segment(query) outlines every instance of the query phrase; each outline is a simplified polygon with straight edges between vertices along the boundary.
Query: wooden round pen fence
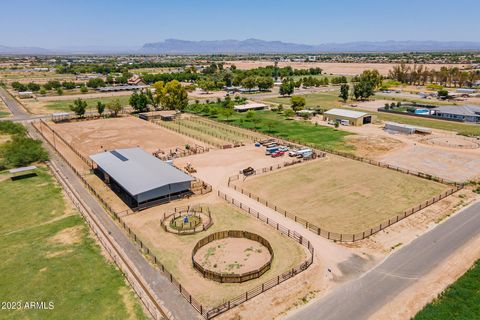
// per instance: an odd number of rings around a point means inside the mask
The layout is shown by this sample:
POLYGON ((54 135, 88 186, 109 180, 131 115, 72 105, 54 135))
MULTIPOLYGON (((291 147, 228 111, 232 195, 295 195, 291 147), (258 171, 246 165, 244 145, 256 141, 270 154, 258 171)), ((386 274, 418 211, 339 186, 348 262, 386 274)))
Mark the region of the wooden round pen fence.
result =
POLYGON ((192 252, 192 259, 193 267, 202 274, 204 278, 210 279, 222 283, 240 283, 261 277, 264 273, 270 269, 274 256, 273 250, 269 242, 261 236, 247 231, 235 230, 229 230, 227 231, 222 231, 214 233, 198 241, 192 252), (260 267, 254 270, 242 273, 235 273, 233 272, 225 273, 214 271, 204 267, 196 261, 195 256, 198 250, 204 246, 214 241, 221 240, 227 238, 242 238, 257 242, 267 248, 270 256, 269 260, 260 267))

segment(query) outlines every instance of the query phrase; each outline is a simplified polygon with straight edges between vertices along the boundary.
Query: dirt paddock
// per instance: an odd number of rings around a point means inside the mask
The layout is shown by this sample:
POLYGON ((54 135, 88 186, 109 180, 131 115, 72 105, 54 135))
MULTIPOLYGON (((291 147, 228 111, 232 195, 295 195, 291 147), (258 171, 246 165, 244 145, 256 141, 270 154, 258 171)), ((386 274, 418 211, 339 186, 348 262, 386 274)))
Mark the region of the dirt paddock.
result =
POLYGON ((248 191, 312 223, 321 228, 332 232, 343 233, 355 233, 362 232, 379 224, 449 189, 447 186, 399 172, 366 164, 360 162, 331 155, 326 158, 248 178, 243 182, 235 183, 248 191))
POLYGON ((214 241, 200 248, 193 258, 204 268, 213 271, 223 273, 230 273, 241 274, 259 269, 267 263, 270 258, 270 254, 267 248, 260 243, 252 240, 241 238, 227 238, 214 241))
POLYGON ((82 154, 87 157, 98 152, 120 148, 140 147, 150 153, 154 152, 160 149, 166 151, 173 150, 178 147, 184 148, 187 143, 192 146, 196 144, 203 145, 202 143, 151 123, 134 117, 125 117, 102 119, 85 121, 61 123, 57 124, 49 121, 49 125, 63 137, 69 143, 82 154))
MULTIPOLYGON (((157 257, 190 294, 194 296, 202 305, 212 307, 236 297, 270 279, 298 265, 307 259, 309 254, 306 248, 251 216, 224 202, 214 194, 195 196, 190 199, 177 201, 164 205, 151 208, 123 218, 125 222, 157 257), (259 235, 269 242, 275 254, 270 270, 258 278, 242 283, 221 283, 204 278, 193 266, 191 256, 194 247, 199 240, 213 233, 232 229, 248 231, 259 235), (167 232, 163 229, 159 222, 165 212, 172 211, 174 206, 197 205, 209 206, 214 223, 207 231, 189 235, 179 235, 167 232)), ((235 239, 233 244, 229 238, 227 242, 215 241, 209 244, 216 246, 215 251, 208 245, 200 249, 197 255, 203 258, 204 262, 212 265, 217 264, 217 269, 223 269, 229 272, 235 272, 244 268, 254 267, 264 259, 264 254, 269 252, 267 248, 258 248, 258 242, 243 243, 235 239), (260 249, 262 252, 251 253, 249 248, 260 249), (201 251, 205 247, 207 251, 201 251)))

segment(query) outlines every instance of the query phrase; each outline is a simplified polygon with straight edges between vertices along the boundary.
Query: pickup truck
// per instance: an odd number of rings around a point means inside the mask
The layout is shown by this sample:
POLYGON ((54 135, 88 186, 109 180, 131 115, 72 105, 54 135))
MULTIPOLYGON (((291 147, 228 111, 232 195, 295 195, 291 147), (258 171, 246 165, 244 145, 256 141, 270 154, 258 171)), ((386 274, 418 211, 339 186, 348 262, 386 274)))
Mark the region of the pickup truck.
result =
POLYGON ((271 154, 271 157, 274 158, 282 156, 286 153, 283 151, 278 150, 278 151, 275 152, 271 154))

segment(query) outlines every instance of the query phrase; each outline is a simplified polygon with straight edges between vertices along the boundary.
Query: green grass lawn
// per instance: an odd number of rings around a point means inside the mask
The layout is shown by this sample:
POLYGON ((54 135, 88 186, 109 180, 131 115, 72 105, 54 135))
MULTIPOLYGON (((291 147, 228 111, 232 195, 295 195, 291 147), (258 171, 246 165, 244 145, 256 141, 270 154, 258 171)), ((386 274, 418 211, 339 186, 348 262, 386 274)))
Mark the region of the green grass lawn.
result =
POLYGON ((0 118, 7 117, 11 114, 9 112, 1 111, 0 112, 0 118))
POLYGON ((255 129, 266 134, 277 135, 287 139, 294 140, 304 144, 307 143, 313 144, 320 148, 325 147, 343 151, 352 151, 353 147, 346 144, 344 137, 351 134, 344 131, 336 130, 333 128, 322 126, 317 126, 307 121, 288 120, 283 115, 270 111, 256 111, 254 119, 247 119, 247 113, 237 113, 227 119, 223 115, 218 115, 218 120, 232 123, 248 129, 255 129))
MULTIPOLYGON (((339 97, 339 90, 331 92, 322 92, 309 94, 299 95, 305 98, 306 102, 306 107, 312 108, 331 109, 329 108, 339 107, 345 104, 339 97)), ((277 97, 265 99, 266 102, 271 102, 281 104, 287 106, 291 104, 291 97, 277 97)))
MULTIPOLYGON (((96 110, 96 106, 98 101, 100 101, 106 104, 110 103, 115 99, 119 99, 120 103, 125 106, 129 104, 129 100, 130 96, 119 96, 115 97, 108 97, 100 98, 82 99, 87 102, 88 108, 93 110, 87 110, 92 111, 96 110)), ((45 105, 46 108, 53 111, 71 111, 69 106, 73 104, 74 99, 71 100, 59 101, 52 102, 45 105)), ((82 98, 80 94, 77 98, 82 98)))
POLYGON ((444 319, 467 320, 480 319, 480 260, 478 260, 472 269, 466 272, 462 277, 449 287, 433 302, 428 305, 414 317, 414 320, 431 320, 444 319))
MULTIPOLYGON (((363 110, 356 108, 351 110, 364 111, 376 115, 378 119, 385 121, 392 121, 407 124, 431 128, 457 132, 463 135, 480 136, 480 125, 470 124, 441 120, 432 119, 395 114, 377 112, 373 112, 369 110, 363 110)), ((318 93, 302 95, 306 100, 306 106, 314 108, 319 107, 323 109, 328 109, 340 107, 345 104, 338 97, 338 92, 326 92, 324 93, 318 93)), ((290 105, 290 97, 279 97, 275 98, 266 99, 267 102, 280 103, 284 104, 286 106, 290 105)), ((389 96, 375 95, 374 98, 381 99, 393 99, 389 96)), ((421 101, 416 101, 430 104, 431 101, 421 101)), ((406 101, 410 99, 397 99, 397 101, 406 101)), ((438 104, 446 104, 443 102, 434 102, 438 104)), ((350 103, 351 101, 346 102, 350 103)))
POLYGON ((12 181, 4 174, 0 174, 0 261, 0 301, 38 301, 53 302, 54 310, 0 310, 1 319, 146 319, 141 307, 133 292, 126 284, 121 272, 103 257, 99 247, 90 234, 84 221, 76 211, 66 207, 61 188, 55 185, 52 178, 46 169, 40 168, 36 177, 16 181, 12 181))

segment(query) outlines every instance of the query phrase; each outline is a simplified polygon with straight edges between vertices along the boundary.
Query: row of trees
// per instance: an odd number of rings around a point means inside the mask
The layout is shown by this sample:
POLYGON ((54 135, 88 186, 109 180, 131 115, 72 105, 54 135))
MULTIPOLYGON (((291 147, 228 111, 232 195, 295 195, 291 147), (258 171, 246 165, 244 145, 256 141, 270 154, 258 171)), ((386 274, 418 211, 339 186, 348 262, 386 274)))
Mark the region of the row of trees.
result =
POLYGON ((18 92, 25 91, 39 92, 42 94, 46 94, 47 91, 56 90, 58 94, 63 94, 63 89, 73 89, 79 87, 82 93, 88 92, 88 88, 92 88, 105 87, 106 83, 103 79, 99 78, 89 79, 86 83, 77 83, 73 81, 65 81, 61 82, 57 80, 51 80, 41 85, 37 83, 31 82, 26 84, 16 81, 11 84, 12 88, 18 92))
MULTIPOLYGON (((107 108, 113 117, 117 117, 119 113, 123 108, 119 99, 117 98, 107 104, 103 103, 102 101, 98 101, 96 105, 96 109, 99 115, 102 116, 107 108)), ((80 98, 79 99, 74 100, 73 104, 69 106, 70 110, 74 112, 77 116, 82 117, 84 116, 88 107, 88 102, 80 98)))
POLYGON ((443 66, 438 70, 429 69, 423 65, 416 65, 410 66, 403 63, 393 67, 389 72, 388 77, 401 83, 417 85, 424 85, 429 83, 452 87, 461 87, 465 86, 472 87, 476 80, 480 80, 480 71, 477 70, 463 71, 456 67, 449 67, 443 66))

